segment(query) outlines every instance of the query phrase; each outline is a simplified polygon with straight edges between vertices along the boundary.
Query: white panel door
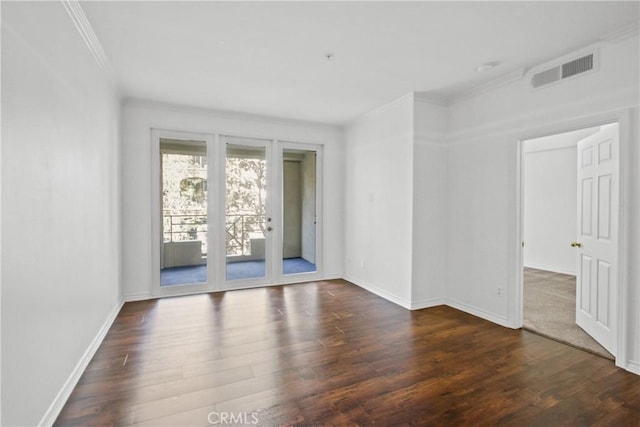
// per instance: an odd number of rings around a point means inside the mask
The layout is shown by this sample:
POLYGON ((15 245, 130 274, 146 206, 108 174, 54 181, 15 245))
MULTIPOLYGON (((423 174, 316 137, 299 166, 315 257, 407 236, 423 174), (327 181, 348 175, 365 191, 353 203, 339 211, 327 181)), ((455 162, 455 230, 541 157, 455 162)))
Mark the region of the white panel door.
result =
POLYGON ((618 123, 601 127, 600 131, 578 143, 578 228, 577 233, 578 241, 571 244, 577 249, 577 270, 576 323, 611 353, 616 356, 617 268, 618 228, 618 146, 619 136, 618 123))

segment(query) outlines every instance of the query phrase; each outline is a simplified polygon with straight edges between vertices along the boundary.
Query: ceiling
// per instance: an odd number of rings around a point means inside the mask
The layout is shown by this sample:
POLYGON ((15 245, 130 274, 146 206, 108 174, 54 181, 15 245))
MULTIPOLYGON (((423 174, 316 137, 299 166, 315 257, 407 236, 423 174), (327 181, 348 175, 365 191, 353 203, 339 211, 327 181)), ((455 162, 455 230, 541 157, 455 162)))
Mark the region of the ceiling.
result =
POLYGON ((536 65, 598 41, 604 34, 639 22, 639 2, 575 2, 234 2, 136 2, 89 1, 81 4, 116 73, 126 97, 334 124, 344 124, 373 109, 412 91, 430 93, 446 99, 474 86, 522 68, 536 65), (497 62, 499 66, 479 74, 475 67, 488 62, 497 62))

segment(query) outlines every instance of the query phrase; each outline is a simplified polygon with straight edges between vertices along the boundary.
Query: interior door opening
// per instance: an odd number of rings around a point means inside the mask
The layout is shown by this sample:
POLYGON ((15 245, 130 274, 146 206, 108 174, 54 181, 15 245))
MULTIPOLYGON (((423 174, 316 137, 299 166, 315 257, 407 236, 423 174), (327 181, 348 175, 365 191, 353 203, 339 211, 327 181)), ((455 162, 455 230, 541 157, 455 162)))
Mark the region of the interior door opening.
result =
POLYGON ((616 349, 610 345, 615 338, 615 316, 617 305, 615 275, 616 266, 617 234, 612 230, 618 226, 610 220, 617 215, 617 198, 612 196, 617 189, 617 165, 604 175, 583 179, 581 171, 588 162, 617 164, 618 124, 614 123, 522 141, 523 258, 523 328, 612 359, 616 349), (582 145, 590 144, 591 159, 586 159, 582 145), (595 254, 603 244, 610 253, 595 254), (607 326, 604 334, 602 326, 605 313, 607 326), (605 228, 611 231, 607 234, 594 231, 605 228), (593 230, 589 236, 583 232, 593 230), (587 266, 584 260, 592 260, 587 266))

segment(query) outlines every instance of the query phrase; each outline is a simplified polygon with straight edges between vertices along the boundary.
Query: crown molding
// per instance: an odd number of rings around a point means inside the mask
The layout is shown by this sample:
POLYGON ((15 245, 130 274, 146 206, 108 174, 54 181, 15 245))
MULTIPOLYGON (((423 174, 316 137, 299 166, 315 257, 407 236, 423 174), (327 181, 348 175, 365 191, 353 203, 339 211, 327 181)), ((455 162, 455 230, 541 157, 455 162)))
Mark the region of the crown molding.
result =
POLYGON ((110 82, 119 90, 119 83, 113 67, 100 42, 82 8, 78 0, 60 0, 66 11, 96 62, 103 71, 110 82))
POLYGON ((189 113, 215 117, 221 119, 251 121, 254 122, 285 125, 291 127, 305 127, 335 132, 342 132, 344 126, 336 124, 295 119, 291 119, 283 117, 262 115, 253 113, 238 111, 218 109, 212 107, 196 106, 144 98, 126 97, 121 102, 122 106, 127 107, 166 111, 182 113, 189 113))
POLYGON ((636 36, 640 33, 640 23, 636 22, 630 24, 616 29, 602 36, 600 40, 605 41, 612 43, 617 43, 631 37, 636 36))
POLYGON ((483 94, 518 81, 522 80, 526 73, 526 69, 522 67, 502 75, 483 83, 474 86, 458 94, 452 96, 448 98, 448 104, 451 105, 483 94))
POLYGON ((409 92, 393 100, 372 109, 360 115, 354 119, 344 124, 344 127, 347 128, 357 124, 363 123, 376 118, 381 114, 396 107, 401 104, 407 102, 413 102, 415 92, 409 92))
POLYGON ((422 92, 414 92, 414 99, 415 101, 442 107, 449 107, 449 98, 438 95, 422 92))

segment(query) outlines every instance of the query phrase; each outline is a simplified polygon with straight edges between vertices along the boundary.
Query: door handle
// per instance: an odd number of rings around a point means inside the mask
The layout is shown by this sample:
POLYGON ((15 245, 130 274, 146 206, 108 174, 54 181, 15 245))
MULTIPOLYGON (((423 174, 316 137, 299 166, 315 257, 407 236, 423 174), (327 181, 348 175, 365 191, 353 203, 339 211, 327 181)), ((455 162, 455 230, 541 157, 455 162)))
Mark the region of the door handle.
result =
POLYGON ((581 248, 582 246, 583 245, 579 242, 571 242, 571 246, 574 247, 576 247, 581 248))

